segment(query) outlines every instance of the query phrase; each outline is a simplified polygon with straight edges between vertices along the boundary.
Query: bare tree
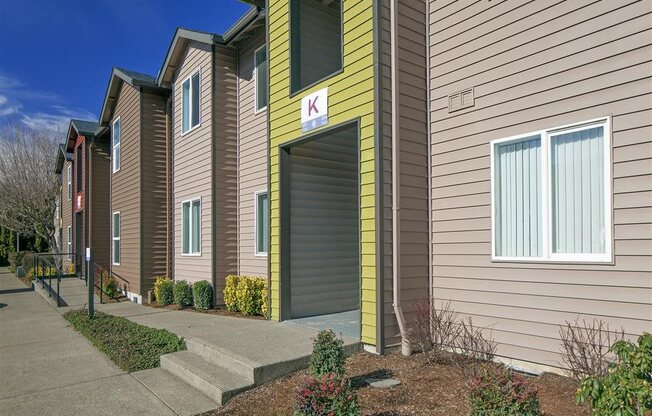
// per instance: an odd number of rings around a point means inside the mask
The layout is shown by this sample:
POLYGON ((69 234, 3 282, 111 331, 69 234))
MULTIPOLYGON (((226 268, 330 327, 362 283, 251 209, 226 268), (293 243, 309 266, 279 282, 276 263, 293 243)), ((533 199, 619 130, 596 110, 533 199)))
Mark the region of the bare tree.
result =
POLYGON ((51 249, 58 251, 55 236, 55 224, 54 220, 56 196, 60 185, 60 177, 54 173, 58 133, 47 130, 38 130, 18 124, 8 124, 0 127, 0 225, 27 236, 38 236, 49 242, 51 249))

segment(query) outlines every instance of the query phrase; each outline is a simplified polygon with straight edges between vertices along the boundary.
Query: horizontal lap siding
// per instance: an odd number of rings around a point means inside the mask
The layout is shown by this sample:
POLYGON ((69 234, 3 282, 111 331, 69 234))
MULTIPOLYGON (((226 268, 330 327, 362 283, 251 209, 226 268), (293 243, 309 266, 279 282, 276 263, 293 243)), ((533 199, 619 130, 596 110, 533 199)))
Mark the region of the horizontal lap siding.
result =
POLYGON ((239 259, 238 274, 267 277, 267 256, 255 256, 255 193, 267 190, 267 113, 266 109, 255 112, 255 99, 254 52, 265 43, 265 32, 262 30, 244 44, 240 46, 238 86, 239 106, 239 123, 238 202, 238 243, 239 259))
POLYGON ((142 128, 141 164, 142 168, 141 179, 142 194, 141 198, 142 204, 142 266, 141 277, 142 283, 141 294, 146 295, 148 290, 153 289, 155 277, 166 274, 168 257, 167 248, 167 241, 168 221, 167 214, 166 127, 166 97, 143 91, 141 95, 142 128))
MULTIPOLYGON (((61 224, 62 228, 62 232, 61 251, 67 253, 72 250, 74 250, 74 234, 70 236, 72 237, 70 250, 68 248, 68 227, 73 227, 73 204, 74 185, 69 199, 68 195, 68 172, 69 166, 73 166, 72 173, 74 177, 74 168, 73 163, 65 160, 62 172, 62 185, 61 210, 62 220, 61 224)), ((69 266, 70 262, 66 260, 66 266, 69 266)))
POLYGON ((502 356, 555 367, 560 365, 558 325, 579 316, 596 316, 634 336, 652 327, 652 87, 650 1, 562 2, 551 0, 533 3, 509 2, 492 3, 478 2, 461 9, 458 2, 443 7, 433 1, 430 6, 430 41, 432 202, 434 295, 437 299, 450 300, 456 311, 471 315, 481 325, 492 328, 502 356), (613 222, 615 265, 491 263, 490 140, 600 117, 612 114, 613 222), (475 107, 449 114, 447 95, 468 87, 475 88, 475 107))
POLYGON ((362 287, 361 291, 362 341, 376 346, 376 261, 374 167, 374 129, 373 4, 371 0, 343 0, 344 71, 293 97, 289 97, 289 41, 288 2, 283 0, 270 0, 269 5, 269 40, 270 94, 269 112, 270 122, 270 175, 271 233, 270 237, 271 313, 273 319, 280 319, 280 209, 279 186, 279 145, 302 136, 300 120, 301 97, 325 87, 329 87, 329 126, 360 119, 361 227, 361 261, 362 287))
POLYGON ((92 253, 94 262, 104 268, 108 268, 110 263, 110 215, 109 211, 110 203, 110 156, 108 140, 105 136, 104 138, 95 140, 92 146, 92 177, 90 192, 90 207, 86 207, 90 210, 90 231, 89 235, 91 240, 92 253))
POLYGON ((212 46, 191 41, 186 47, 180 59, 180 63, 174 77, 172 89, 173 172, 174 256, 175 279, 192 282, 200 280, 212 281, 212 216, 212 125, 212 46), (201 198, 201 256, 182 256, 182 202, 192 198, 201 198), (181 132, 182 114, 182 81, 200 67, 200 125, 182 136, 181 132))
MULTIPOLYGON (((120 151, 120 171, 111 174, 111 205, 110 222, 112 227, 112 212, 120 211, 121 232, 120 265, 112 265, 111 269, 120 279, 121 285, 123 279, 129 282, 129 292, 141 294, 141 177, 141 98, 138 89, 126 83, 122 84, 111 123, 111 130, 115 120, 120 117, 121 142, 120 151)), ((112 248, 112 234, 108 236, 112 248)), ((112 173, 112 166, 108 168, 112 173)))
POLYGON ((213 253, 215 260, 215 295, 217 304, 223 304, 223 293, 226 275, 235 274, 237 270, 237 153, 237 52, 235 48, 216 47, 214 59, 215 75, 213 116, 212 121, 214 125, 214 173, 213 180, 215 204, 213 217, 214 235, 214 249, 213 253))
MULTIPOLYGON (((426 2, 421 0, 400 0, 398 4, 398 51, 399 125, 401 184, 401 246, 401 302, 406 321, 412 321, 413 302, 428 299, 428 176, 427 121, 426 18, 426 2)), ((397 345, 400 341, 399 331, 393 307, 392 252, 392 154, 391 59, 390 0, 383 0, 382 5, 382 61, 383 105, 384 233, 384 303, 385 341, 387 345, 397 345)))

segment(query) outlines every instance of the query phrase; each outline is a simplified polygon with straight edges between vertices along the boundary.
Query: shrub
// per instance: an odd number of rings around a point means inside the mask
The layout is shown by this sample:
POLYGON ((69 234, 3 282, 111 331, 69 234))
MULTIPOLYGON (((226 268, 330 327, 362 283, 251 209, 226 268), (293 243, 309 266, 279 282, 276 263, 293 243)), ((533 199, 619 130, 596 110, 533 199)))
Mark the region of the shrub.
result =
POLYGON ((47 277, 52 276, 53 278, 56 274, 56 270, 54 267, 50 267, 38 266, 37 268, 31 267, 27 270, 25 277, 30 281, 34 279, 37 275, 37 273, 39 277, 47 277))
POLYGON ((460 327, 457 315, 451 306, 450 302, 443 303, 438 307, 434 301, 425 300, 418 302, 413 302, 412 309, 414 318, 408 330, 408 338, 410 343, 424 353, 426 362, 431 362, 442 355, 441 354, 455 347, 457 341, 460 333, 460 327))
MULTIPOLYGON (((21 263, 25 270, 29 270, 29 269, 34 267, 34 257, 35 259, 34 253, 30 252, 21 252, 22 254, 21 263)), ((44 264, 38 264, 38 266, 42 266, 44 264)))
POLYGON ((160 276, 156 278, 154 292, 156 300, 160 305, 167 305, 172 304, 174 300, 173 295, 173 281, 166 276, 160 276))
POLYGON ((192 306, 193 302, 192 294, 192 290, 190 286, 187 281, 181 280, 174 283, 174 303, 182 307, 192 306))
POLYGON ((102 279, 102 290, 105 294, 111 298, 115 298, 119 295, 119 290, 117 282, 114 277, 109 275, 105 270, 102 279))
POLYGON ((356 416, 360 414, 356 392, 351 387, 349 381, 345 379, 339 379, 336 375, 331 373, 318 377, 307 377, 302 383, 296 393, 295 398, 295 407, 294 412, 295 416, 321 416, 326 415, 349 416, 356 416))
POLYGON ((68 273, 71 274, 75 274, 76 270, 75 269, 75 264, 74 262, 70 264, 68 268, 68 273))
POLYGON ((29 270, 30 268, 34 267, 33 261, 33 257, 31 252, 23 251, 17 252, 12 252, 8 254, 9 266, 9 270, 14 273, 16 272, 18 266, 23 266, 25 270, 29 270), (25 267, 24 257, 29 254, 29 259, 31 262, 25 267))
POLYGON ((209 282, 204 280, 200 280, 193 284, 192 293, 194 301, 195 308, 199 310, 204 310, 209 309, 213 307, 213 291, 212 286, 209 282))
POLYGON ((469 316, 459 322, 459 332, 456 339, 455 346, 460 355, 458 355, 458 359, 464 364, 471 364, 471 370, 475 371, 475 367, 478 363, 494 361, 497 346, 490 335, 485 335, 483 328, 475 326, 472 321, 472 317, 469 316))
POLYGON ((11 252, 7 254, 8 260, 9 263, 8 268, 10 272, 15 273, 17 265, 21 262, 18 259, 19 253, 13 252, 11 252))
POLYGON ((231 275, 226 277, 224 293, 225 303, 227 310, 234 312, 240 312, 246 315, 266 315, 268 307, 267 304, 267 281, 261 277, 231 275))
POLYGON ((624 330, 614 331, 610 330, 608 323, 594 318, 590 321, 584 320, 580 321, 578 317, 574 322, 567 321, 560 328, 559 334, 562 341, 562 359, 568 375, 579 382, 584 378, 590 376, 605 376, 610 364, 614 362, 614 357, 609 357, 609 351, 613 342, 624 339, 624 330))
POLYGON ((483 371, 473 377, 467 382, 468 392, 467 398, 471 409, 471 416, 509 416, 513 415, 524 416, 531 416, 540 415, 538 395, 536 389, 529 384, 521 375, 517 374, 502 366, 489 365, 483 367, 483 371))
POLYGON ((310 362, 310 370, 313 375, 317 377, 331 373, 341 376, 344 374, 344 369, 345 359, 343 345, 343 340, 339 337, 331 330, 327 329, 319 332, 313 343, 313 350, 310 362))
POLYGON ((234 312, 238 312, 237 288, 240 280, 240 276, 234 275, 228 275, 225 280, 224 299, 227 310, 234 312))
POLYGON ((652 335, 645 333, 638 338, 638 346, 631 342, 622 340, 615 342, 610 350, 617 356, 617 362, 609 365, 609 369, 606 375, 588 377, 583 380, 578 391, 576 400, 578 404, 589 403, 595 415, 647 415, 652 409, 652 335))

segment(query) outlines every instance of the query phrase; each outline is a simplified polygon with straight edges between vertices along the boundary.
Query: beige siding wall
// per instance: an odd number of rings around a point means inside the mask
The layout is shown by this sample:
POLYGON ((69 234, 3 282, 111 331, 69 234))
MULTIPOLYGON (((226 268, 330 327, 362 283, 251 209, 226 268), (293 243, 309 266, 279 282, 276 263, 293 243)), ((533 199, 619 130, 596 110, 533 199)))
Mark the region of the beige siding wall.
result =
POLYGON ((237 114, 237 51, 233 48, 216 47, 214 62, 216 74, 215 75, 213 117, 214 132, 213 136, 214 144, 214 172, 213 181, 215 201, 213 218, 214 222, 214 245, 215 295, 217 304, 222 304, 225 277, 237 272, 237 114))
POLYGON ((109 180, 110 170, 110 158, 108 140, 97 138, 92 147, 91 186, 89 189, 90 193, 90 197, 87 201, 86 209, 89 210, 90 216, 89 228, 93 259, 95 263, 104 268, 108 268, 110 261, 110 234, 109 207, 110 185, 109 180))
MULTIPOLYGON (((68 170, 71 165, 72 167, 72 162, 65 160, 62 172, 61 214, 62 216, 62 223, 61 221, 62 231, 61 250, 66 253, 74 250, 74 235, 71 234, 71 245, 69 250, 68 248, 68 227, 73 227, 73 215, 72 211, 74 194, 74 183, 70 195, 68 193, 68 170)), ((70 263, 67 257, 64 261, 65 267, 69 267, 70 263)), ((71 172, 74 178, 74 168, 71 172)))
POLYGON ((252 38, 240 46, 238 84, 239 105, 238 182, 238 274, 267 277, 267 256, 255 255, 255 192, 267 191, 267 109, 255 111, 255 88, 254 55, 255 51, 265 44, 265 33, 263 29, 252 38))
MULTIPOLYGON (((413 302, 428 299, 428 189, 427 148, 426 39, 424 35, 426 24, 426 2, 422 0, 401 0, 398 5, 399 43, 398 88, 401 185, 400 193, 401 215, 400 227, 401 273, 401 294, 403 311, 407 322, 412 319, 413 302)), ((399 331, 392 305, 392 143, 391 72, 391 44, 389 0, 384 0, 382 4, 381 24, 382 34, 383 141, 384 221, 384 307, 385 344, 389 346, 400 343, 399 331)))
POLYGON ((190 42, 183 54, 172 84, 173 164, 174 260, 175 279, 193 282, 199 280, 212 280, 212 194, 211 190, 212 178, 212 89, 212 46, 195 42, 190 42), (201 211, 202 215, 201 228, 201 256, 182 256, 182 201, 201 197, 201 211), (182 135, 181 129, 182 117, 182 81, 200 68, 200 126, 182 135))
MULTIPOLYGON (((129 290, 133 293, 140 293, 141 265, 141 183, 140 179, 141 171, 141 119, 140 115, 141 101, 140 93, 137 89, 126 83, 122 83, 111 124, 112 130, 114 121, 119 117, 121 127, 120 170, 112 174, 112 166, 108 167, 111 177, 111 209, 109 216, 111 224, 113 212, 119 211, 121 220, 121 236, 120 264, 111 266, 112 271, 121 278, 129 282, 129 290)), ((109 235, 109 242, 112 248, 112 235, 109 235)))
POLYGON ((492 327, 500 355, 550 366, 559 365, 558 325, 579 316, 596 316, 635 335, 652 327, 652 89, 650 1, 560 2, 543 0, 535 3, 430 1, 430 51, 432 158, 434 295, 438 299, 450 299, 456 310, 473 316, 476 324, 492 327), (491 263, 490 140, 590 119, 612 114, 613 220, 615 260, 613 265, 491 263), (475 107, 449 114, 446 96, 468 87, 475 87, 475 107))
POLYGON ((141 166, 142 236, 142 248, 141 295, 146 296, 147 290, 153 289, 155 276, 167 274, 167 216, 166 125, 166 103, 167 97, 147 92, 141 92, 141 118, 142 122, 141 139, 141 166))

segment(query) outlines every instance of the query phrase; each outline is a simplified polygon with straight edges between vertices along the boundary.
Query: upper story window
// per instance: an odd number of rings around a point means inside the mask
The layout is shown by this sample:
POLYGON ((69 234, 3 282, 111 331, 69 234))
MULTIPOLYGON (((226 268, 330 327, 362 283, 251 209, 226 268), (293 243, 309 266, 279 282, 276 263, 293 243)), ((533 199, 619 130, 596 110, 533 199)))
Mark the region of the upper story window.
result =
POLYGON ((491 143, 492 181, 493 258, 497 260, 511 260, 595 262, 611 262, 610 143, 610 119, 603 119, 497 140, 491 143))
POLYGON ((112 216, 112 265, 120 265, 121 257, 121 215, 119 211, 113 213, 112 216))
POLYGON ((255 255, 266 255, 269 242, 269 208, 268 195, 266 191, 262 191, 255 194, 255 255))
POLYGON ((83 172, 82 163, 83 143, 76 148, 75 162, 76 166, 76 192, 82 192, 82 176, 83 172))
POLYGON ((259 111, 267 107, 267 60, 266 47, 264 46, 256 50, 254 57, 255 85, 255 110, 259 111))
POLYGON ((185 133, 191 130, 200 124, 200 71, 198 70, 185 79, 182 84, 182 133, 185 133))
POLYGON ((121 137, 121 121, 119 116, 113 123, 112 132, 112 161, 113 173, 114 173, 120 170, 121 154, 120 155, 121 137))
POLYGON ((70 200, 72 199, 73 188, 72 187, 72 174, 73 176, 72 169, 72 164, 68 164, 67 169, 67 199, 70 200))
POLYGON ((294 93, 333 75, 341 70, 343 65, 342 36, 342 0, 325 1, 319 0, 290 0, 290 61, 291 79, 290 92, 294 93))

